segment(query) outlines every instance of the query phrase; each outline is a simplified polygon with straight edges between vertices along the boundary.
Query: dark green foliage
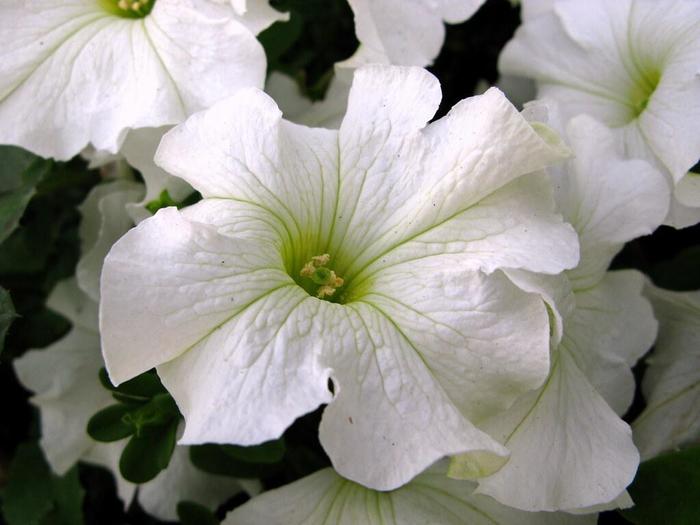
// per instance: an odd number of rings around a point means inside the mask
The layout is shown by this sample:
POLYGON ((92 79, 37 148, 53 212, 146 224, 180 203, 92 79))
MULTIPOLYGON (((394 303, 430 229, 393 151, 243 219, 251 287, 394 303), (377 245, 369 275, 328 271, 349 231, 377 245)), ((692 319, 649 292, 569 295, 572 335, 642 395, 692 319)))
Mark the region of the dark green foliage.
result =
POLYGON ((10 467, 8 483, 2 492, 2 515, 9 525, 83 525, 82 504, 84 493, 79 481, 76 466, 62 477, 53 474, 36 442, 30 442, 19 446, 10 467))
POLYGON ((14 307, 8 291, 0 287, 0 353, 3 352, 5 337, 10 325, 16 316, 14 307))
POLYGON ((178 504, 177 512, 181 525, 218 525, 219 521, 213 513, 212 513, 206 508, 198 504, 191 502, 184 501, 178 504))
POLYGON ((343 0, 272 0, 270 4, 281 11, 290 12, 291 18, 289 22, 277 22, 258 37, 265 47, 268 58, 268 69, 280 71, 289 75, 297 81, 303 93, 314 100, 322 99, 333 75, 333 67, 335 63, 350 57, 359 45, 354 32, 354 19, 348 4, 343 0))
POLYGON ((194 465, 204 471, 214 474, 246 479, 261 478, 273 475, 280 471, 285 449, 284 441, 278 440, 265 443, 257 446, 245 447, 209 444, 190 447, 190 457, 194 465))
POLYGON ((134 483, 145 483, 156 477, 158 473, 167 467, 175 447, 177 430, 179 423, 179 419, 172 419, 165 425, 146 427, 142 427, 140 431, 132 436, 123 451, 119 463, 120 472, 124 478, 134 483))
POLYGON ((633 523, 640 525, 697 525, 700 521, 700 445, 695 447, 662 455, 642 463, 633 484, 628 489, 635 503, 633 508, 623 511, 622 514, 633 523))
POLYGON ((193 192, 180 202, 177 202, 172 198, 167 190, 163 190, 157 198, 147 203, 145 206, 147 210, 154 214, 160 209, 172 206, 179 208, 182 208, 193 204, 201 200, 201 195, 197 192, 193 192))
POLYGON ((147 372, 116 387, 110 382, 105 370, 101 369, 99 377, 104 387, 111 391, 113 396, 118 403, 101 410, 90 419, 87 426, 87 433, 96 441, 111 442, 129 438, 120 458, 120 470, 123 477, 134 483, 144 483, 156 477, 159 472, 167 467, 175 446, 177 429, 181 418, 179 411, 173 399, 162 385, 154 371, 147 372))
POLYGON ((11 146, 0 146, 0 244, 16 229, 28 203, 35 193, 37 184, 43 179, 50 170, 52 165, 52 161, 42 159, 22 149, 11 146))
POLYGON ((684 291, 696 290, 700 289, 700 246, 692 246, 683 250, 677 254, 672 259, 660 262, 653 267, 650 272, 650 276, 656 285, 669 290, 684 291))

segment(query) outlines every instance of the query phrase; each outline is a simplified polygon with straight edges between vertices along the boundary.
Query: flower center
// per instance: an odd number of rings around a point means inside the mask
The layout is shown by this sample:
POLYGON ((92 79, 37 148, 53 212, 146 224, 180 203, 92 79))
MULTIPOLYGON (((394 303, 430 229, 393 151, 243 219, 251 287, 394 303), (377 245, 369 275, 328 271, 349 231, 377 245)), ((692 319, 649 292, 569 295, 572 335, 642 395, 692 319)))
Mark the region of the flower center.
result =
POLYGON ((661 75, 658 69, 651 67, 646 68, 638 67, 636 71, 636 76, 627 98, 629 104, 630 114, 629 120, 632 121, 639 117, 644 112, 660 81, 661 75))
POLYGON ((302 279, 301 285, 310 295, 314 295, 321 299, 330 299, 335 293, 337 289, 343 286, 344 280, 337 276, 335 272, 327 267, 331 258, 329 254, 322 254, 311 258, 311 260, 304 265, 299 274, 302 279))
POLYGON ((100 5, 108 12, 124 18, 142 18, 146 16, 151 12, 156 0, 99 0, 100 5))

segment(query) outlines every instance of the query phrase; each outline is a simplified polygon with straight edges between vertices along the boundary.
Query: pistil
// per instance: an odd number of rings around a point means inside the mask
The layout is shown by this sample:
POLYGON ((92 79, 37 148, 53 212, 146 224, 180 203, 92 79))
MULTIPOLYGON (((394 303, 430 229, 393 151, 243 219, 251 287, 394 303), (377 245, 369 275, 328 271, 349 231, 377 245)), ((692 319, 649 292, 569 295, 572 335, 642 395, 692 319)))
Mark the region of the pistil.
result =
POLYGON ((301 276, 312 280, 315 284, 319 285, 316 295, 318 298, 323 299, 333 296, 337 289, 344 285, 344 280, 336 275, 334 271, 326 267, 330 260, 330 254, 323 254, 321 255, 312 257, 310 261, 306 263, 300 272, 301 276))

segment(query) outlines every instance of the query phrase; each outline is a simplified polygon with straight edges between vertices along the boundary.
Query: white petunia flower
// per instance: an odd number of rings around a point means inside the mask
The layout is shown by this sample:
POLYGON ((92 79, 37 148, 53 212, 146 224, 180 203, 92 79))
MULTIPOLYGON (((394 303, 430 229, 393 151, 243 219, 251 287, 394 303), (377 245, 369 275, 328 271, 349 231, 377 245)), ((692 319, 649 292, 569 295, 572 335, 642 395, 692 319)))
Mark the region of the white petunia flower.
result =
POLYGON ((273 8, 269 4, 269 0, 214 0, 220 3, 230 3, 242 23, 252 31, 256 35, 278 21, 285 21, 289 20, 289 14, 280 12, 273 8))
POLYGON ((121 179, 112 182, 98 185, 93 188, 79 208, 82 216, 79 233, 81 241, 81 256, 76 268, 76 278, 79 288, 95 302, 99 302, 99 282, 104 258, 114 243, 133 226, 133 221, 125 211, 128 206, 140 200, 144 193, 143 184, 121 179))
POLYGON ((176 447, 168 467, 150 482, 138 486, 124 480, 119 473, 119 458, 127 440, 110 443, 97 443, 89 437, 86 431, 88 421, 97 412, 115 402, 110 393, 99 383, 98 372, 104 365, 100 351, 100 340, 97 328, 98 305, 80 291, 73 279, 58 284, 49 298, 48 307, 65 316, 72 324, 72 329, 64 338, 42 350, 32 350, 13 362, 21 383, 35 393, 29 400, 40 409, 42 434, 40 444, 53 470, 61 476, 79 460, 105 466, 114 473, 119 496, 128 506, 138 489, 138 501, 146 511, 160 519, 177 520, 176 507, 180 500, 195 501, 213 510, 232 495, 241 490, 241 484, 233 478, 212 475, 198 470, 190 463, 187 447, 176 447))
POLYGON ((336 63, 334 76, 329 85, 323 100, 313 101, 303 95, 296 81, 289 76, 279 72, 272 72, 267 79, 265 91, 273 98, 283 113, 285 119, 295 123, 313 127, 321 127, 331 129, 339 129, 346 111, 349 92, 352 81, 353 68, 344 68, 336 63))
POLYGON ((129 129, 180 123, 192 112, 208 107, 245 86, 262 86, 265 73, 265 55, 255 37, 236 17, 233 8, 204 0, 7 0, 0 7, 0 142, 19 145, 43 156, 68 160, 90 143, 97 149, 117 153, 129 129))
POLYGON ((485 496, 471 494, 475 484, 446 478, 444 464, 437 464, 421 474, 408 484, 390 492, 377 492, 341 478, 330 468, 322 470, 286 486, 260 495, 228 514, 222 525, 412 525, 421 524, 462 525, 466 523, 470 525, 594 525, 598 516, 574 516, 561 513, 529 513, 506 507, 485 496))
POLYGON ((182 444, 212 442, 250 445, 278 437, 297 417, 327 402, 319 438, 340 474, 373 488, 391 489, 401 485, 445 454, 471 452, 481 472, 491 472, 502 464, 508 452, 472 423, 511 405, 524 392, 541 385, 549 370, 548 317, 540 297, 520 291, 498 270, 512 267, 553 274, 577 264, 578 248, 575 233, 554 214, 550 186, 540 174, 521 177, 562 158, 566 151, 551 133, 531 127, 496 89, 457 104, 445 118, 426 126, 440 103, 438 80, 422 69, 374 66, 357 70, 344 121, 338 131, 308 128, 284 121, 273 101, 259 90, 249 90, 194 116, 164 137, 155 161, 199 190, 205 200, 185 210, 163 209, 121 238, 107 256, 102 277, 101 329, 104 354, 112 381, 120 383, 154 366, 186 418, 182 444))
POLYGON ((647 360, 649 366, 645 373, 642 385, 648 408, 633 422, 634 437, 643 459, 649 459, 663 452, 696 442, 700 439, 700 291, 686 292, 675 292, 664 290, 648 284, 644 292, 652 302, 656 316, 659 320, 659 335, 654 351, 647 360))
MULTIPOLYGON (((576 268, 565 272, 564 280, 529 275, 523 272, 508 272, 514 281, 529 291, 540 290, 562 317, 563 334, 555 336, 551 372, 543 387, 523 397, 505 414, 496 415, 479 427, 496 437, 511 453, 510 459, 500 471, 479 481, 479 493, 488 494, 502 503, 525 510, 551 510, 583 511, 630 505, 624 490, 634 477, 639 459, 629 428, 617 415, 625 412, 632 400, 635 386, 630 367, 650 348, 655 336, 656 325, 650 305, 642 296, 643 276, 635 271, 606 272, 612 259, 626 241, 651 232, 667 214, 668 188, 663 175, 644 161, 624 159, 616 153, 614 136, 606 127, 585 116, 580 116, 567 123, 566 132, 575 157, 561 169, 550 170, 558 205, 564 216, 577 230, 581 245, 581 260, 576 268)), ((461 476, 461 459, 456 458, 451 467, 452 475, 461 476)))
POLYGON ((614 129, 615 136, 628 157, 646 159, 667 172, 675 190, 667 223, 681 227, 696 223, 700 218, 700 186, 688 171, 700 157, 700 3, 688 0, 658 2, 646 0, 592 0, 585 2, 569 0, 550 1, 530 0, 524 23, 502 53, 499 66, 502 72, 530 77, 537 81, 539 96, 559 100, 566 118, 583 113, 591 115, 614 129))
POLYGON ((361 63, 385 62, 389 64, 425 66, 431 64, 439 53, 445 38, 445 22, 453 24, 460 23, 471 17, 481 6, 485 0, 348 0, 355 17, 355 31, 360 44, 359 50, 351 60, 361 63))

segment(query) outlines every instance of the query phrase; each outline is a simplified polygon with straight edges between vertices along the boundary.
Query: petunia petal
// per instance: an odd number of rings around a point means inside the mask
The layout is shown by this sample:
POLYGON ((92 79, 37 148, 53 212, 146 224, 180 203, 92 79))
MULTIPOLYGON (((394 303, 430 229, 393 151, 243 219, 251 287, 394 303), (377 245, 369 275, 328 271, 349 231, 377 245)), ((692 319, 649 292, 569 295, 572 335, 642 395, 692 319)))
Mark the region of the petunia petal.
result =
POLYGON ((120 180, 110 183, 96 186, 90 193, 80 207, 83 218, 81 225, 81 250, 83 254, 80 259, 76 268, 76 278, 79 286, 93 301, 99 302, 99 295, 100 277, 104 259, 114 242, 134 225, 126 212, 126 206, 139 200, 143 195, 144 189, 141 184, 120 180))
POLYGON ((548 370, 548 317, 539 298, 521 293, 502 276, 486 277, 460 272, 436 273, 425 279, 397 269, 393 274, 387 275, 360 301, 349 303, 344 311, 346 327, 327 358, 333 368, 333 377, 337 390, 333 403, 324 412, 320 430, 321 442, 341 474, 366 486, 380 490, 391 490, 406 482, 436 460, 446 455, 469 452, 479 465, 476 469, 484 476, 502 465, 508 452, 474 427, 469 418, 478 417, 491 408, 508 406, 521 391, 541 385, 548 370), (504 306, 510 299, 513 310, 502 317, 482 310, 485 303, 504 306), (507 326, 517 334, 518 326, 527 327, 531 340, 524 341, 519 337, 514 350, 507 326), (437 289, 447 292, 452 307, 447 310, 434 294, 437 289), (438 347, 433 346, 436 339, 442 342, 438 347))
POLYGON ((320 338, 315 325, 323 319, 327 303, 312 298, 298 286, 286 283, 268 290, 253 301, 238 315, 233 316, 183 355, 158 367, 160 377, 177 402, 186 420, 186 426, 180 444, 212 442, 251 445, 278 438, 296 418, 331 400, 328 382, 330 371, 319 363, 320 338))
POLYGON ((653 232, 664 220, 668 212, 669 186, 663 174, 644 161, 626 159, 616 151, 616 139, 609 129, 587 116, 582 115, 569 121, 566 127, 567 135, 576 157, 567 163, 566 169, 552 174, 557 203, 566 220, 571 223, 579 235, 581 246, 581 259, 578 266, 566 273, 575 288, 583 289, 596 284, 602 277, 612 259, 627 241, 653 232))
POLYGON ((650 304, 641 294, 644 282, 642 274, 631 270, 610 272, 594 287, 576 292, 576 310, 566 321, 565 335, 562 345, 570 351, 580 369, 609 405, 621 416, 628 409, 634 396, 635 382, 631 367, 652 347, 658 327, 650 304))
POLYGON ((97 332, 96 305, 79 290, 73 279, 58 284, 49 298, 48 307, 68 317, 74 326, 66 337, 42 350, 31 350, 13 362, 15 369, 22 384, 35 393, 30 401, 41 410, 41 446, 53 470, 61 475, 73 466, 95 443, 85 431, 89 418, 95 413, 113 402, 112 395, 99 384, 97 374, 103 365, 99 349, 99 336, 97 332))
MULTIPOLYGON (((174 208, 166 208, 131 230, 115 244, 105 260, 102 277, 100 330, 105 361, 113 382, 120 383, 166 361, 173 359, 212 334, 219 327, 254 301, 274 289, 292 282, 284 271, 279 254, 273 247, 220 234, 215 227, 189 219, 174 208)), ((195 205, 191 214, 210 205, 205 202, 195 205)), ((232 202, 228 207, 234 221, 236 205, 232 202)))
POLYGON ((264 493, 228 514, 223 525, 323 525, 407 525, 422 524, 461 525, 465 523, 473 525, 591 525, 596 522, 596 515, 578 517, 565 514, 529 513, 506 507, 485 496, 472 494, 473 484, 449 479, 444 474, 444 464, 438 464, 419 476, 410 483, 391 492, 377 492, 342 478, 331 469, 322 470, 286 486, 264 493))
POLYGON ((91 142, 97 149, 117 152, 129 128, 161 126, 181 122, 187 114, 212 104, 243 86, 262 85, 265 67, 265 57, 261 46, 245 27, 232 18, 231 8, 194 0, 159 0, 145 19, 125 19, 110 14, 97 3, 85 0, 26 2, 14 0, 0 8, 0 47, 2 51, 0 72, 0 142, 20 145, 43 156, 69 159, 91 142), (228 17, 221 9, 231 11, 228 17))
POLYGON ((642 386, 648 406, 633 424, 635 440, 644 459, 648 459, 661 453, 696 441, 700 435, 700 349, 700 292, 672 292, 648 285, 644 292, 652 302, 655 314, 659 320, 659 335, 654 351, 648 359, 648 366, 642 386))
POLYGON ((525 510, 571 510, 608 502, 617 498, 634 477, 640 457, 632 441, 630 429, 609 407, 587 380, 565 348, 560 346, 547 383, 539 390, 523 397, 506 415, 496 416, 482 426, 492 435, 499 436, 511 453, 508 463, 494 475, 480 480, 477 492, 490 495, 502 503, 525 510))
POLYGON ((443 43, 445 35, 444 21, 451 23, 461 22, 471 17, 484 2, 484 0, 439 0, 430 3, 413 1, 405 2, 398 0, 350 0, 349 3, 354 13, 357 38, 361 44, 361 52, 373 56, 385 56, 390 64, 424 66, 430 64, 437 55, 443 43))

